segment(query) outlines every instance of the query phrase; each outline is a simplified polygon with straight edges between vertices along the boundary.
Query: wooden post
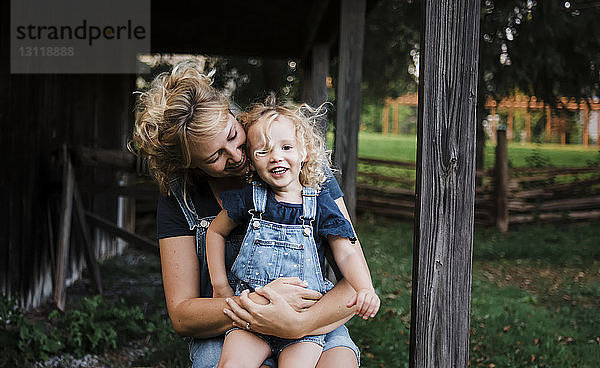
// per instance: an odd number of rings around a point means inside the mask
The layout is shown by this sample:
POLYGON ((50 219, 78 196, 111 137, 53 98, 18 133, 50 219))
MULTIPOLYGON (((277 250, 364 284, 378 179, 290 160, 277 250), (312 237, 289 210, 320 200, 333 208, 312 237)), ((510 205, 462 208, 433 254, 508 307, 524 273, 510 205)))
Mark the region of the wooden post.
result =
POLYGON ((545 128, 546 134, 545 141, 547 142, 551 142, 551 132, 552 120, 551 109, 549 105, 546 105, 546 124, 545 128))
POLYGON ((384 106, 382 110, 382 133, 383 135, 387 135, 388 134, 389 124, 389 107, 387 103, 384 103, 384 106))
POLYGON ((421 61, 420 70, 417 168, 412 288, 410 367, 467 367, 469 360, 469 337, 472 245, 474 216, 476 109, 480 6, 480 0, 427 0, 422 2, 421 61))
MULTIPOLYGON (((313 106, 317 107, 319 106, 328 100, 327 82, 326 81, 329 70, 329 44, 317 44, 312 48, 311 69, 311 84, 312 90, 311 97, 313 106)), ((327 131, 327 126, 328 120, 327 116, 323 116, 320 122, 322 133, 326 135, 327 131)))
POLYGON ((83 239, 83 245, 84 255, 88 269, 96 286, 97 293, 102 294, 103 292, 101 277, 92 242, 91 237, 85 216, 85 212, 82 201, 76 181, 73 182, 73 198, 77 222, 83 239))
POLYGON ((509 221, 508 216, 507 197, 508 175, 508 167, 507 146, 506 131, 499 128, 497 132, 497 142, 495 156, 495 183, 496 205, 496 227, 502 232, 507 232, 509 221))
POLYGON ((356 200, 356 186, 359 124, 360 120, 361 100, 362 65, 366 0, 341 0, 340 29, 339 70, 337 97, 337 120, 336 125, 334 162, 341 171, 341 187, 345 195, 345 203, 351 218, 355 218, 356 200))
POLYGON ((559 125, 561 141, 561 145, 566 145, 566 112, 563 110, 561 110, 559 121, 560 125, 559 125))
POLYGON ((583 139, 583 145, 587 147, 588 146, 589 136, 589 131, 590 111, 588 105, 586 102, 582 102, 584 112, 583 127, 583 136, 582 141, 583 139))
POLYGON ((398 135, 399 133, 399 106, 401 106, 397 103, 395 103, 391 105, 392 109, 392 131, 394 135, 398 135))
POLYGON ((63 171, 60 217, 61 215, 58 243, 58 249, 56 271, 54 281, 54 300, 59 310, 64 311, 66 299, 64 280, 65 267, 67 266, 70 241, 72 218, 74 180, 74 171, 68 155, 66 145, 63 145, 62 149, 63 171))
POLYGON ((513 140, 514 138, 514 110, 511 106, 508 111, 507 124, 507 129, 508 127, 507 134, 507 139, 509 140, 513 140))
POLYGON ((528 106, 527 108, 526 115, 526 142, 531 142, 531 111, 528 106))

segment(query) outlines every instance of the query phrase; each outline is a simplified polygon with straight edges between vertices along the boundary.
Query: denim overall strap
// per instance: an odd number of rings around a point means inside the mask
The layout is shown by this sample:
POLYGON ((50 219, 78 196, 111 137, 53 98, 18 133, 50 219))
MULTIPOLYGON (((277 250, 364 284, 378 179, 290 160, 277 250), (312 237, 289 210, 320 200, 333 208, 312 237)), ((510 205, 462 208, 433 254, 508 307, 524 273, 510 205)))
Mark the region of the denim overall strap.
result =
POLYGON ((314 220, 316 215, 317 203, 317 198, 318 192, 313 188, 307 187, 303 187, 302 192, 303 199, 302 204, 303 202, 303 219, 310 220, 314 220))
POLYGON ((184 197, 183 184, 181 179, 177 179, 169 183, 170 190, 172 195, 174 195, 177 201, 180 206, 187 221, 190 229, 192 232, 198 225, 198 220, 197 213, 193 204, 189 196, 187 196, 187 201, 184 197))
POLYGON ((253 218, 255 214, 260 214, 264 213, 266 207, 267 197, 267 190, 264 185, 256 181, 252 183, 253 187, 253 197, 254 211, 253 218))

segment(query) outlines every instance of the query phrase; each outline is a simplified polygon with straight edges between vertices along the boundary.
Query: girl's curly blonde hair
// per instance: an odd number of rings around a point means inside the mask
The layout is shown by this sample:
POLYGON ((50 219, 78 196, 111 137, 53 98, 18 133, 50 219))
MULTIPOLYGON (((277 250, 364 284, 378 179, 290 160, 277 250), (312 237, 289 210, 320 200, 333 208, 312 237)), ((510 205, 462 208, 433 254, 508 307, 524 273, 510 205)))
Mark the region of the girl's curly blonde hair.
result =
MULTIPOLYGON (((331 164, 331 151, 327 149, 324 130, 320 126, 320 120, 327 114, 326 103, 315 109, 305 103, 299 106, 288 104, 284 105, 278 104, 275 96, 271 93, 263 103, 259 103, 252 106, 250 111, 242 113, 238 116, 246 132, 260 120, 267 119, 265 131, 269 131, 271 124, 281 117, 285 117, 292 121, 295 127, 296 138, 302 154, 306 159, 300 171, 300 183, 304 186, 319 189, 321 185, 326 179, 326 170, 331 164)), ((269 135, 265 133, 267 149, 271 148, 272 144, 269 135)), ((256 173, 251 174, 250 180, 256 179, 256 173)))
POLYGON ((133 137, 134 146, 130 149, 146 159, 150 170, 156 180, 163 195, 169 194, 169 184, 173 179, 181 178, 186 188, 191 163, 190 140, 197 139, 211 139, 224 130, 228 122, 229 100, 212 86, 212 74, 204 75, 200 67, 193 62, 183 62, 178 64, 169 72, 162 73, 155 78, 149 90, 138 95, 136 110, 136 122, 133 137))

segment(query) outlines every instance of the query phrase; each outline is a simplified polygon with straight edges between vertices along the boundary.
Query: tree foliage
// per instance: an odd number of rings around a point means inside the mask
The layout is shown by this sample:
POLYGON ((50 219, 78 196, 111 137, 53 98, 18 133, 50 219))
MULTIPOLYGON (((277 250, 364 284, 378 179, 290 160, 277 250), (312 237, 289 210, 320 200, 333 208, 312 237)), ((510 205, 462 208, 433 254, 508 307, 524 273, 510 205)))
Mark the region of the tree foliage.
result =
MULTIPOLYGON (((568 1, 544 0, 482 0, 481 13, 479 79, 480 102, 486 94, 498 98, 510 95, 516 91, 540 97, 549 102, 554 102, 559 95, 578 98, 598 96, 600 89, 600 28, 597 23, 600 18, 600 1, 578 0, 568 1)), ((388 96, 394 97, 402 93, 416 89, 416 81, 408 69, 413 63, 411 52, 418 52, 420 25, 421 1, 411 0, 381 0, 367 17, 365 35, 364 76, 364 96, 367 103, 379 101, 388 96)))

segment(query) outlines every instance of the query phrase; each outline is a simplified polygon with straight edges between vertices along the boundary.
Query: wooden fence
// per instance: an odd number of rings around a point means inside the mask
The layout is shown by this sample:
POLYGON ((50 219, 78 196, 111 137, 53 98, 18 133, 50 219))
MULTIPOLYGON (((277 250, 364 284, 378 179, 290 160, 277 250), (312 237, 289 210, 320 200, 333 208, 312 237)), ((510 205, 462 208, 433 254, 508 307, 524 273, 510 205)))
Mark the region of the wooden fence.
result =
MULTIPOLYGON (((545 221, 568 220, 580 220, 600 218, 600 166, 589 167, 533 168, 518 168, 510 169, 505 202, 508 209, 508 222, 512 224, 545 221)), ((357 208, 359 212, 369 212, 394 218, 413 219, 414 207, 415 163, 407 162, 359 158, 359 166, 357 190, 358 194, 357 208)), ((482 185, 476 186, 475 219, 477 224, 490 225, 495 224, 497 207, 497 198, 494 169, 478 172, 477 176, 482 185)))

